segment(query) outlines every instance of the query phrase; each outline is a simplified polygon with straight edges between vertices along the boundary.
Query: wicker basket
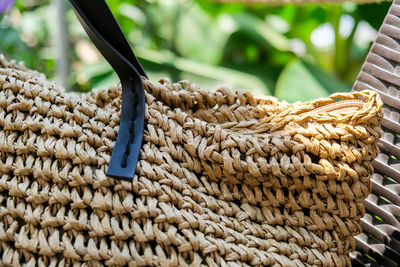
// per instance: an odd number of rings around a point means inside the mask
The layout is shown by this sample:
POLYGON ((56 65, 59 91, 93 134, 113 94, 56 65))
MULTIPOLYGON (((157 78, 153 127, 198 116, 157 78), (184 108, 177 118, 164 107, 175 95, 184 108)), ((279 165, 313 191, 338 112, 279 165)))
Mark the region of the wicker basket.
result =
POLYGON ((157 83, 144 79, 146 94, 146 128, 135 177, 132 181, 110 178, 105 175, 118 130, 121 95, 119 87, 79 97, 67 94, 40 74, 0 58, 0 256, 0 266, 66 264, 154 266, 215 265, 233 264, 299 266, 307 265, 338 266, 350 265, 349 253, 355 249, 354 236, 361 232, 360 219, 364 214, 362 202, 371 191, 372 160, 378 155, 377 142, 381 134, 380 125, 382 104, 377 94, 371 91, 335 95, 331 97, 295 105, 280 103, 271 97, 257 98, 248 93, 231 93, 226 87, 213 92, 199 89, 187 82, 174 84, 165 79, 157 83))

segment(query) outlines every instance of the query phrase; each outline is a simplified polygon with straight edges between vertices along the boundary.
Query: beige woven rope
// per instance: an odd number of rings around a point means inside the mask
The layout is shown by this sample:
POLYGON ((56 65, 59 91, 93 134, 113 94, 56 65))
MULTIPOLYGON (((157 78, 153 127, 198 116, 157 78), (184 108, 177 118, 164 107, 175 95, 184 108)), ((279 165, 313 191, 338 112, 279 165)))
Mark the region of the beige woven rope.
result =
POLYGON ((231 93, 226 87, 213 92, 199 89, 186 81, 174 84, 165 79, 157 83, 145 80, 147 109, 144 139, 136 174, 132 181, 108 178, 105 174, 118 130, 121 93, 119 88, 93 92, 82 97, 67 94, 40 74, 0 57, 0 266, 39 266, 72 265, 99 266, 103 265, 130 266, 242 265, 275 266, 350 266, 349 252, 355 249, 354 236, 361 232, 360 219, 364 213, 362 202, 371 191, 370 177, 373 171, 371 163, 378 153, 377 142, 381 134, 382 104, 377 94, 370 91, 334 95, 329 98, 294 105, 279 103, 273 97, 257 98, 248 93, 231 93))
POLYGON ((301 5, 312 4, 332 4, 348 2, 352 2, 361 4, 365 3, 369 3, 380 2, 391 1, 389 0, 350 0, 352 1, 346 0, 208 0, 208 1, 224 3, 235 3, 256 4, 278 5, 293 4, 301 5))

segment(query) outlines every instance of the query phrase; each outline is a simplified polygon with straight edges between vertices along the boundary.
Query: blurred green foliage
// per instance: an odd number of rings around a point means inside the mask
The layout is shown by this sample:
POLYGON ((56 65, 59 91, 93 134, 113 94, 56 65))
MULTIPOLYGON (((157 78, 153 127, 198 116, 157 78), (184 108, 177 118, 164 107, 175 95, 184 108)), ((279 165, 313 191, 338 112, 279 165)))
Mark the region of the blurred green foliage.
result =
MULTIPOLYGON (((215 89, 221 86, 227 86, 234 90, 251 90, 257 94, 274 95, 289 102, 309 100, 339 91, 348 91, 356 78, 373 39, 365 39, 365 29, 378 30, 389 7, 389 3, 358 5, 351 3, 340 5, 310 5, 302 6, 286 5, 281 7, 260 5, 247 6, 243 4, 220 4, 207 1, 193 0, 110 0, 108 3, 148 74, 154 80, 167 76, 173 80, 188 79, 204 88, 215 89)), ((24 61, 26 65, 46 74, 50 79, 54 78, 57 54, 54 48, 55 28, 55 16, 54 7, 49 0, 17 0, 14 8, 5 14, 0 15, 0 52, 11 58, 24 61)), ((88 91, 92 88, 103 88, 119 82, 116 75, 87 39, 72 10, 68 10, 67 21, 70 32, 69 40, 70 44, 71 74, 69 78, 73 91, 88 91)))

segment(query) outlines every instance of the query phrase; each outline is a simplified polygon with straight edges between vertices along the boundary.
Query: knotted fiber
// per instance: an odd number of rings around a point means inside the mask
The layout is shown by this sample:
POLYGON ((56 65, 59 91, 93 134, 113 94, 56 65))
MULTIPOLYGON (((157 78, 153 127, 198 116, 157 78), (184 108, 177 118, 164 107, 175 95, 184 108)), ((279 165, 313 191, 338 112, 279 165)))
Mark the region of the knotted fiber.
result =
POLYGON ((349 252, 355 249, 354 236, 361 232, 360 219, 364 213, 363 201, 371 191, 370 177, 373 172, 371 162, 377 155, 382 103, 376 93, 369 91, 339 94, 310 102, 293 104, 281 103, 270 97, 258 98, 249 93, 232 93, 225 87, 211 93, 185 81, 173 84, 165 78, 157 83, 144 79, 147 105, 144 138, 135 177, 131 180, 112 179, 105 175, 118 131, 121 96, 121 90, 117 87, 80 96, 65 93, 53 83, 47 81, 43 75, 0 57, 0 266, 67 266, 71 265, 100 266, 104 264, 118 266, 217 266, 236 265, 281 266, 350 266, 349 252), (326 112, 325 107, 334 105, 338 98, 352 100, 362 106, 326 112))

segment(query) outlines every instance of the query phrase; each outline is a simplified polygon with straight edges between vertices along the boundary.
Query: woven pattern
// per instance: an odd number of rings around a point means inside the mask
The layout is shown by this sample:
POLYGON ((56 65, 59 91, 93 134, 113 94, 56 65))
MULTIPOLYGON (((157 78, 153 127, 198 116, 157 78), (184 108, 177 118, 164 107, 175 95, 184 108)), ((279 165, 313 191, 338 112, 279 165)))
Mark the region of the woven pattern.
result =
POLYGON ((378 92, 384 103, 384 118, 382 122, 384 133, 379 143, 381 152, 373 164, 376 172, 372 177, 372 183, 373 193, 366 199, 365 204, 367 214, 362 220, 363 233, 356 237, 358 253, 354 253, 354 265, 363 266, 367 264, 373 264, 372 258, 377 262, 385 266, 397 266, 400 261, 400 152, 399 144, 400 124, 400 75, 398 70, 400 65, 400 0, 395 0, 392 5, 379 32, 378 36, 369 53, 353 89, 359 91, 366 88, 378 92))
MULTIPOLYGON (((295 4, 299 5, 316 4, 332 4, 348 2, 350 1, 348 0, 208 0, 208 1, 224 3, 235 3, 256 4, 276 5, 295 4)), ((359 3, 361 4, 366 3, 372 3, 376 2, 391 1, 389 0, 352 0, 349 2, 359 3)))
POLYGON ((146 128, 136 175, 132 181, 108 178, 105 174, 119 126, 120 89, 116 88, 91 93, 81 98, 64 93, 38 73, 27 70, 14 62, 9 63, 0 57, 0 265, 13 266, 26 263, 30 266, 86 263, 92 265, 172 266, 199 265, 219 266, 225 264, 301 266, 307 265, 340 266, 350 265, 349 252, 355 249, 354 236, 361 232, 360 219, 364 214, 362 202, 371 191, 370 177, 373 171, 371 161, 377 156, 382 104, 377 94, 371 91, 335 95, 329 98, 292 105, 277 102, 274 98, 257 98, 248 93, 231 93, 226 87, 213 92, 201 90, 186 81, 174 84, 165 79, 156 84, 144 79, 147 95, 146 128), (333 107, 339 98, 360 104, 356 109, 349 107, 327 113, 325 107, 333 107))

